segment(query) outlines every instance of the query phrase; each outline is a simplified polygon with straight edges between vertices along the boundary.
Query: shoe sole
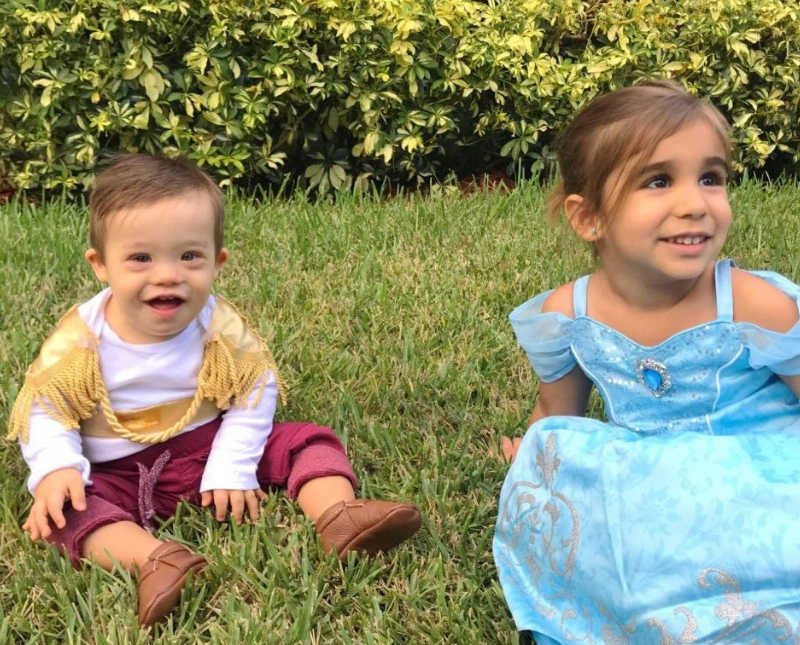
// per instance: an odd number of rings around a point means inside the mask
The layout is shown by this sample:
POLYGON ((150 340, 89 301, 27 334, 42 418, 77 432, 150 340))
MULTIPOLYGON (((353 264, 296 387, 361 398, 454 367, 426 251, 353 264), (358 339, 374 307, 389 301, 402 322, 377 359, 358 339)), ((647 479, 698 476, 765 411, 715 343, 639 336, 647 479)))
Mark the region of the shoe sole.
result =
POLYGON ((360 533, 347 543, 340 552, 340 557, 344 559, 349 551, 358 551, 373 555, 387 551, 401 543, 416 533, 421 525, 421 515, 415 507, 409 506, 400 506, 360 533))

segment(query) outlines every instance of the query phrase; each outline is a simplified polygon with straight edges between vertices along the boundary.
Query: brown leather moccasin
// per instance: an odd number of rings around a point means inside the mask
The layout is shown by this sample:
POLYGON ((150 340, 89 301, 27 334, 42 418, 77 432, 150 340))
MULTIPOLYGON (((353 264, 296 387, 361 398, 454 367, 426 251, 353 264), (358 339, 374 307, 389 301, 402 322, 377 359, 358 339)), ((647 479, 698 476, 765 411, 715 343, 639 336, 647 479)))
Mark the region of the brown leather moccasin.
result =
POLYGON ((138 615, 139 623, 144 626, 149 626, 165 617, 177 604, 182 589, 190 573, 202 570, 207 562, 204 558, 192 552, 183 545, 169 541, 156 548, 149 556, 147 562, 140 572, 138 587, 139 605, 138 615))
POLYGON ((349 502, 340 502, 327 509, 317 520, 316 527, 325 553, 335 551, 343 560, 349 551, 365 552, 371 555, 386 551, 401 543, 415 533, 421 526, 421 516, 417 508, 410 504, 385 501, 361 499, 349 502))

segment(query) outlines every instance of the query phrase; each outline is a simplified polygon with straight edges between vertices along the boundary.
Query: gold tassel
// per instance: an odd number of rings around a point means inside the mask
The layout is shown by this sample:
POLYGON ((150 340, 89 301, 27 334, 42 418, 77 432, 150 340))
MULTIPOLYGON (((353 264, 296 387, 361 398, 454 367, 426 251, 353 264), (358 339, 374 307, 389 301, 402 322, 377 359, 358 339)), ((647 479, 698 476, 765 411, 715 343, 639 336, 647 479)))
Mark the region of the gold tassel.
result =
POLYGON ((21 437, 23 442, 28 442, 30 412, 34 403, 38 404, 54 419, 68 428, 77 429, 82 419, 87 419, 93 415, 100 400, 102 379, 97 352, 93 348, 74 347, 56 363, 34 377, 28 375, 10 413, 8 439, 12 440, 21 437))
POLYGON ((275 364, 266 348, 262 346, 261 351, 237 351, 220 333, 215 333, 207 344, 202 367, 198 376, 198 392, 201 397, 212 401, 221 409, 228 409, 232 405, 242 407, 247 406, 250 395, 256 393, 252 406, 258 405, 266 385, 265 373, 269 370, 273 372, 277 382, 281 400, 285 405, 285 394, 283 384, 275 364))

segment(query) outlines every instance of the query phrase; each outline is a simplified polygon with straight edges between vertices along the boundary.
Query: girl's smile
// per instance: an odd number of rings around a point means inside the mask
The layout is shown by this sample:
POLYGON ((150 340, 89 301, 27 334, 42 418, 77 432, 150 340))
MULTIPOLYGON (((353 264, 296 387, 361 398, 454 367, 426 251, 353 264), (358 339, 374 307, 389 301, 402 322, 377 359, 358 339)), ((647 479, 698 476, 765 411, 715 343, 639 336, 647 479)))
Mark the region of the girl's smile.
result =
POLYGON ((667 237, 660 239, 664 243, 676 247, 672 250, 680 255, 691 256, 701 254, 704 252, 707 246, 713 239, 711 235, 705 234, 692 234, 690 233, 667 237))
POLYGON ((710 236, 703 234, 684 234, 665 238, 664 237, 663 241, 674 244, 677 244, 683 246, 698 246, 704 243, 710 239, 710 236))

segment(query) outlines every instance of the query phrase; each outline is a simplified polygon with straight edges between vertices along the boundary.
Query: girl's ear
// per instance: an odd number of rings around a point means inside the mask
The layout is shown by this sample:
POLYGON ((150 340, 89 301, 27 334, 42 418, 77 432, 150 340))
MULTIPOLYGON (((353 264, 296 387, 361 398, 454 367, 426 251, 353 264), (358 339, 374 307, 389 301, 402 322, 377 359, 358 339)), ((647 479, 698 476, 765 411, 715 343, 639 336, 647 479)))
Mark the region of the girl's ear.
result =
POLYGON ((588 242, 594 242, 602 237, 602 219, 594 210, 590 208, 583 197, 577 194, 570 194, 565 199, 564 203, 565 215, 571 226, 578 236, 582 239, 588 242))

